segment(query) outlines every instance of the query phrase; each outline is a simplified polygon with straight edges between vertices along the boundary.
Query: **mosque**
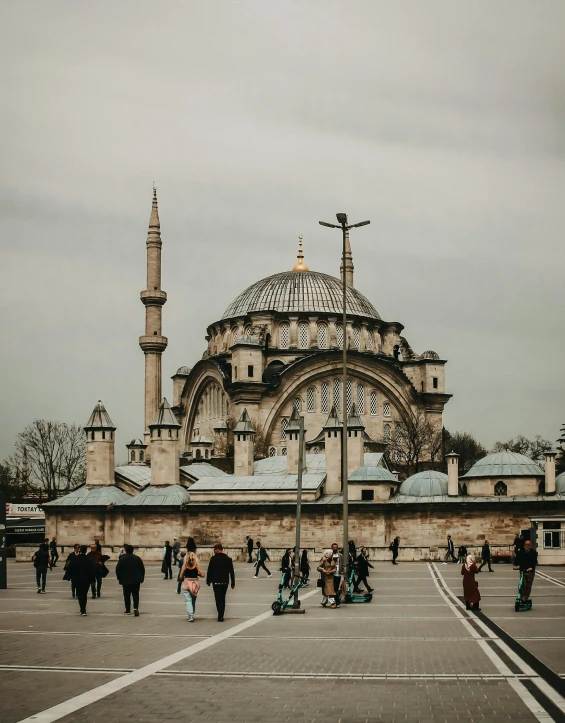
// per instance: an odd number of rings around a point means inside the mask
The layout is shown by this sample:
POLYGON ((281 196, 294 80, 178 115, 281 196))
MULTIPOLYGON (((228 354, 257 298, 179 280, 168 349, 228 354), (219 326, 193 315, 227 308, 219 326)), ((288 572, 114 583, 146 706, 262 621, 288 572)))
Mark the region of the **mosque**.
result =
MULTIPOLYGON (((303 545, 318 550, 341 536, 342 483, 341 476, 342 415, 347 415, 348 489, 351 537, 370 548, 374 557, 385 556, 390 541, 399 534, 404 559, 435 559, 449 532, 457 544, 480 545, 486 537, 495 546, 508 547, 518 529, 530 530, 534 516, 541 530, 559 530, 560 545, 565 549, 565 474, 555 477, 555 453, 546 454, 544 468, 522 455, 506 452, 488 455, 460 478, 457 454, 447 455, 448 475, 429 469, 402 480, 387 460, 386 448, 401 448, 403 436, 415 419, 433 435, 441 435, 443 408, 452 396, 445 391, 445 360, 433 350, 416 353, 403 335, 402 323, 383 320, 371 302, 354 285, 353 257, 348 236, 339 278, 310 270, 305 261, 301 237, 295 267, 254 283, 230 302, 221 318, 208 324, 205 351, 193 367, 181 366, 172 378, 172 405, 163 397, 161 359, 169 341, 162 333, 162 312, 168 296, 161 288, 161 236, 157 197, 154 189, 147 241, 147 288, 140 293, 145 310, 145 334, 138 339, 145 359, 145 407, 143 435, 127 444, 128 465, 115 467, 114 444, 116 428, 101 401, 96 405, 85 427, 87 442, 87 484, 45 505, 47 533, 63 545, 96 538, 111 551, 129 542, 148 558, 157 557, 165 539, 194 537, 202 548, 219 539, 236 552, 243 548, 246 535, 265 540, 272 549, 293 545, 299 449, 298 420, 304 416, 303 545), (344 397, 341 376, 343 344, 347 344, 348 377, 344 397), (342 280, 347 284, 347 324, 342 324, 342 280)), ((433 455, 429 441, 422 456, 428 463, 433 455)), ((562 555, 549 546, 546 559, 562 555)))

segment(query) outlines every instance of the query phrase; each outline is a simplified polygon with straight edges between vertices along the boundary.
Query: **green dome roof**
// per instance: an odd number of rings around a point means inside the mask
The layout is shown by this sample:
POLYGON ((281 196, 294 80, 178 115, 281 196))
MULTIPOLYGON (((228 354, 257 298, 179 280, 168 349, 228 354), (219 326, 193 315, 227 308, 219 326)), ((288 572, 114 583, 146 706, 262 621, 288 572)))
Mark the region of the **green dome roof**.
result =
POLYGON ((493 477, 502 477, 506 476, 513 477, 524 476, 528 477, 535 476, 539 476, 543 477, 544 473, 537 463, 524 455, 508 451, 502 451, 488 455, 477 462, 462 478, 493 477))
POLYGON ((399 495, 418 497, 425 497, 444 496, 448 494, 448 476, 444 473, 433 470, 427 470, 415 474, 405 480, 401 485, 398 491, 399 495))

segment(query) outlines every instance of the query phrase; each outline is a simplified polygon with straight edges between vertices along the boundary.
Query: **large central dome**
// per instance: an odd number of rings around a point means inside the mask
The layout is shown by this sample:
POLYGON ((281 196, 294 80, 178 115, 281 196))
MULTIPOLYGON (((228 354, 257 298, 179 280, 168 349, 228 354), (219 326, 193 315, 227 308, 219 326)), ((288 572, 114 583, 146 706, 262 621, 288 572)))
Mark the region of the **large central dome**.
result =
MULTIPOLYGON (((247 288, 231 303, 223 314, 222 319, 244 316, 250 312, 269 311, 285 313, 317 312, 342 314, 342 284, 339 279, 319 272, 305 271, 300 272, 290 271, 273 275, 257 282, 247 288)), ((364 317, 377 320, 381 318, 376 310, 366 297, 354 288, 347 286, 347 315, 364 317)))

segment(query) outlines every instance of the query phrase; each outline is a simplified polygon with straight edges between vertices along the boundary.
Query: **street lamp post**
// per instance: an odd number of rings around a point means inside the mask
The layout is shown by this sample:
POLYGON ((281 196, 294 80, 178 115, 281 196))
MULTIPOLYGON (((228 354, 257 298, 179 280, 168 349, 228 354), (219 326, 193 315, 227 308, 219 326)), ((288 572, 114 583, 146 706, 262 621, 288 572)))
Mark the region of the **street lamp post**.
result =
POLYGON ((343 420, 342 429, 342 476, 343 512, 343 552, 344 574, 345 581, 348 581, 349 570, 348 497, 347 425, 347 317, 346 313, 347 289, 345 269, 346 269, 346 241, 347 233, 350 229, 368 225, 371 221, 365 221, 355 224, 348 224, 347 213, 337 213, 336 217, 339 225, 319 221, 320 225, 342 230, 342 325, 343 332, 342 367, 343 376, 342 383, 342 416, 343 420))

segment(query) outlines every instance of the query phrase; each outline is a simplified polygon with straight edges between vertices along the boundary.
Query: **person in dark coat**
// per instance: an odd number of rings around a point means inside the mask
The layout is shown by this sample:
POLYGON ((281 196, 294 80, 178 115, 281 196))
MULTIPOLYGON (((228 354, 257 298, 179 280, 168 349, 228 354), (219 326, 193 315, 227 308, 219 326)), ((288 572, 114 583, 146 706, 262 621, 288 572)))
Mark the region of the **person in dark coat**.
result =
POLYGON ((73 552, 69 553, 66 559, 64 567, 64 573, 63 580, 71 581, 71 586, 72 598, 75 599, 76 594, 76 590, 74 584, 71 579, 69 572, 69 566, 72 559, 76 556, 80 554, 80 545, 75 543, 73 552))
POLYGON ((291 552, 291 548, 287 548, 281 560, 281 571, 284 575, 282 584, 284 589, 289 589, 293 570, 292 569, 293 564, 291 552))
POLYGON ((223 552, 223 545, 217 542, 214 548, 214 554, 209 562, 206 577, 206 583, 208 586, 212 585, 215 599, 218 616, 218 622, 224 622, 225 604, 228 585, 231 581, 231 590, 235 589, 235 576, 233 562, 231 558, 223 552))
POLYGON ((71 560, 67 571, 75 588, 79 604, 80 614, 86 617, 86 611, 89 587, 93 584, 96 578, 96 572, 94 563, 91 557, 87 555, 88 547, 84 545, 80 547, 79 554, 74 556, 71 560))
POLYGON ((392 564, 394 565, 398 564, 396 561, 397 558, 399 553, 399 549, 400 537, 396 536, 390 545, 388 550, 392 551, 392 564))
POLYGON ((249 536, 247 536, 246 539, 247 550, 248 556, 248 563, 253 563, 253 555, 254 543, 253 539, 249 536))
POLYGON ((91 586, 92 598, 100 597, 103 577, 105 577, 107 573, 104 569, 104 564, 105 560, 109 559, 108 556, 103 556, 101 551, 97 548, 101 546, 95 542, 90 545, 90 551, 87 556, 91 559, 95 570, 95 578, 92 582, 91 586))
POLYGON ((161 571, 164 575, 164 580, 172 579, 172 561, 173 549, 168 540, 167 540, 163 549, 162 554, 162 564, 161 571))
POLYGON ((458 561, 460 564, 464 564, 468 551, 465 545, 461 545, 458 549, 458 561))
POLYGON ((448 533, 447 538, 447 549, 445 558, 445 562, 451 561, 457 563, 457 559, 454 553, 454 543, 452 537, 448 533))
POLYGON ((461 567, 461 573, 463 577, 463 593, 467 610, 472 609, 480 612, 479 603, 481 597, 479 591, 478 585, 475 579, 475 575, 478 570, 475 560, 474 555, 468 554, 465 562, 461 567))
POLYGON ((516 556, 521 549, 523 549, 524 545, 524 541, 522 536, 518 533, 517 532, 513 543, 514 551, 514 557, 517 557, 516 556))
POLYGON ((49 544, 51 561, 51 569, 56 566, 56 563, 59 558, 57 543, 54 536, 49 544))
POLYGON ((197 549, 197 547, 195 541, 193 537, 189 536, 187 540, 186 548, 187 552, 191 552, 196 553, 197 549))
POLYGON ((482 569, 485 564, 488 564, 488 571, 493 572, 491 565, 491 555, 489 541, 485 539, 485 541, 482 547, 481 554, 482 560, 481 564, 478 568, 477 572, 481 572, 482 569))
POLYGON ((359 588, 360 583, 364 584, 367 591, 372 592, 373 590, 368 583, 367 578, 369 575, 369 568, 374 569, 374 567, 368 560, 367 548, 363 547, 355 562, 355 567, 358 576, 354 588, 354 592, 363 592, 359 588))
POLYGON ((308 553, 307 549, 303 549, 300 561, 300 571, 302 578, 302 582, 303 586, 307 586, 309 580, 310 566, 308 558, 308 553))
POLYGON ((37 594, 44 594, 46 585, 47 571, 51 564, 48 545, 46 543, 42 543, 39 548, 35 553, 32 559, 36 573, 37 594))
POLYGON ((518 570, 524 575, 520 589, 520 597, 523 602, 527 601, 530 596, 538 560, 538 554, 536 550, 532 549, 532 544, 530 540, 525 540, 523 549, 520 549, 515 560, 513 569, 518 570))
POLYGON ((119 558, 115 572, 119 583, 122 587, 125 607, 124 614, 131 614, 131 602, 133 599, 133 609, 135 617, 139 616, 139 599, 140 585, 144 583, 145 571, 144 563, 141 558, 135 554, 132 546, 128 544, 124 546, 125 554, 119 558))
POLYGON ((259 570, 262 567, 267 573, 269 578, 272 576, 269 570, 266 566, 266 560, 270 560, 267 549, 262 546, 260 541, 256 541, 257 553, 257 559, 255 569, 255 575, 252 577, 257 578, 259 570))

